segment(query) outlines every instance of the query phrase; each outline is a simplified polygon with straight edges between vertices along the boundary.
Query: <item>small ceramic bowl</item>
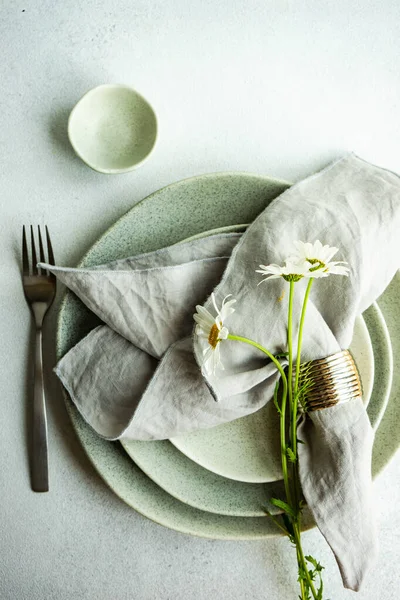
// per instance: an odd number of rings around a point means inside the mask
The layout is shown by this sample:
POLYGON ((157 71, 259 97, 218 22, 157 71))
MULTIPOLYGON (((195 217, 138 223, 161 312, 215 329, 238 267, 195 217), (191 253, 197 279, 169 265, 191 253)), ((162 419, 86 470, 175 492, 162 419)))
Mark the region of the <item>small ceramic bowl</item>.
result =
POLYGON ((126 172, 138 167, 147 159, 155 145, 157 134, 157 119, 154 111, 148 102, 133 89, 127 86, 114 84, 106 84, 97 87, 86 93, 76 105, 70 115, 68 125, 68 135, 72 146, 77 155, 91 168, 102 173, 113 174, 126 172))

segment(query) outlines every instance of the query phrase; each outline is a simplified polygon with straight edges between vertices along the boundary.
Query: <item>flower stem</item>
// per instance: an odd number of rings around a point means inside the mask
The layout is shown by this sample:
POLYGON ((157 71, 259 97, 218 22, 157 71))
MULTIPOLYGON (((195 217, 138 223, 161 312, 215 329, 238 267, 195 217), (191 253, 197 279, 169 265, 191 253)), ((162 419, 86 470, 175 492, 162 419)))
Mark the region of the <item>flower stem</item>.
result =
POLYGON ((283 368, 279 362, 274 355, 261 345, 254 341, 244 337, 231 334, 228 334, 227 338, 232 340, 244 342, 255 347, 264 353, 270 358, 277 368, 280 373, 285 385, 286 381, 286 376, 283 368))
MULTIPOLYGON (((313 279, 310 279, 305 294, 300 320, 297 349, 296 364, 296 374, 293 390, 293 316, 294 282, 290 280, 290 285, 288 309, 288 334, 287 338, 288 352, 288 389, 290 413, 290 445, 294 458, 292 465, 292 484, 291 497, 293 500, 293 505, 296 515, 292 522, 297 555, 298 564, 304 573, 306 579, 306 583, 311 591, 314 598, 317 599, 317 593, 308 570, 301 543, 301 525, 300 490, 297 449, 298 384, 300 368, 302 337, 307 303, 313 279)), ((307 598, 304 583, 300 578, 300 586, 302 598, 307 598)))
POLYGON ((288 308, 288 324, 287 335, 288 357, 288 385, 289 407, 289 421, 291 425, 289 432, 290 447, 293 451, 295 459, 291 466, 292 478, 292 491, 291 495, 293 502, 293 508, 297 507, 299 498, 298 487, 295 482, 298 478, 297 469, 297 459, 295 442, 297 413, 297 409, 295 409, 295 404, 293 394, 293 309, 294 289, 295 283, 290 281, 290 286, 288 308), (295 424, 293 428, 293 423, 295 424))
MULTIPOLYGON (((293 403, 291 417, 291 442, 293 452, 297 459, 297 426, 298 398, 299 377, 301 361, 301 352, 303 333, 304 324, 307 304, 313 282, 313 278, 310 277, 304 297, 300 319, 297 348, 296 365, 296 369, 294 387, 293 403)), ((300 495, 300 487, 298 469, 298 460, 296 463, 293 475, 294 485, 294 497, 296 502, 298 502, 300 495)), ((300 515, 299 513, 299 529, 300 527, 300 515)))
POLYGON ((270 358, 277 368, 281 376, 283 385, 281 406, 280 407, 280 433, 281 455, 281 460, 286 497, 289 504, 291 504, 292 495, 290 489, 287 463, 286 444, 286 406, 288 383, 284 369, 274 355, 261 345, 254 341, 244 337, 231 334, 229 334, 227 339, 246 343, 260 350, 270 358))
POLYGON ((293 415, 293 392, 292 388, 293 384, 293 351, 292 347, 293 311, 294 286, 294 282, 290 281, 289 301, 288 310, 288 333, 287 337, 288 353, 288 392, 289 398, 290 414, 293 415))
MULTIPOLYGON (((298 374, 295 380, 294 391, 293 387, 293 364, 292 341, 292 329, 294 282, 290 282, 288 328, 289 377, 287 377, 283 368, 275 356, 261 345, 245 337, 229 334, 227 339, 246 343, 256 348, 268 356, 278 369, 282 379, 282 399, 280 407, 280 435, 282 470, 287 503, 292 507, 294 514, 291 519, 293 535, 292 541, 295 543, 299 572, 305 573, 303 577, 299 577, 299 581, 302 600, 308 600, 310 590, 314 600, 318 600, 318 595, 308 570, 301 543, 301 508, 299 502, 299 486, 297 453, 292 470, 293 474, 292 485, 289 477, 287 459, 286 430, 286 406, 289 389, 291 432, 290 448, 297 450, 296 430, 297 424, 297 400, 298 374)), ((300 356, 302 335, 306 306, 311 286, 309 282, 304 300, 300 324, 298 350, 298 357, 300 356)), ((299 357, 297 358, 296 367, 296 375, 300 367, 299 357)), ((282 529, 290 536, 287 530, 276 523, 282 529)))
POLYGON ((303 332, 306 310, 307 305, 313 281, 313 278, 310 278, 307 286, 303 302, 302 310, 300 320, 298 338, 297 350, 296 367, 295 381, 294 390, 296 394, 298 387, 299 378, 301 359, 301 351, 303 332))
POLYGON ((318 600, 318 594, 309 573, 307 565, 302 548, 300 536, 301 534, 299 526, 297 524, 293 524, 293 527, 295 535, 296 547, 298 554, 298 558, 300 562, 298 566, 301 566, 303 570, 309 587, 315 600, 318 600))
MULTIPOLYGON (((304 584, 304 582, 301 578, 299 581, 299 582, 301 593, 301 600, 307 600, 306 592, 304 584)), ((298 564, 299 568, 301 564, 302 567, 300 551, 298 547, 296 547, 297 559, 298 564)))

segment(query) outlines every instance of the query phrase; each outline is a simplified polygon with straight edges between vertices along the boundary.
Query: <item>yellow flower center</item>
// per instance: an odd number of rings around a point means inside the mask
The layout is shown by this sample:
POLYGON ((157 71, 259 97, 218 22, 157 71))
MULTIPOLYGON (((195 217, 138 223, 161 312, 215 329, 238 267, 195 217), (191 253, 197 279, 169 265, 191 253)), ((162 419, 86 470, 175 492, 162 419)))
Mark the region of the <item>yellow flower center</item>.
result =
POLYGON ((216 324, 214 324, 211 328, 208 339, 209 344, 215 349, 219 341, 219 330, 216 324))
POLYGON ((283 279, 288 282, 298 282, 302 277, 303 279, 303 275, 295 274, 290 274, 288 275, 282 275, 283 279))
POLYGON ((314 258, 310 259, 310 258, 305 259, 311 264, 314 265, 316 265, 309 269, 311 273, 312 272, 318 270, 325 267, 326 266, 325 263, 324 263, 318 259, 314 258))

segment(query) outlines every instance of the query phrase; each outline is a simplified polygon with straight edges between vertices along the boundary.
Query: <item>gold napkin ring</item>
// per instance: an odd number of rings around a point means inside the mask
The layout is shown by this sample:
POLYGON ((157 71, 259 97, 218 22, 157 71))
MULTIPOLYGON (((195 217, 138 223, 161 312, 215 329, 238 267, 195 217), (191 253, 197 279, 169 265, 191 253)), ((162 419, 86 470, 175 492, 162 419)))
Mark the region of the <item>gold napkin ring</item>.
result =
POLYGON ((361 383, 357 367, 352 356, 347 349, 327 357, 301 364, 300 368, 299 383, 299 389, 305 386, 300 399, 300 404, 305 412, 310 412, 330 407, 347 402, 362 396, 362 390, 361 383))

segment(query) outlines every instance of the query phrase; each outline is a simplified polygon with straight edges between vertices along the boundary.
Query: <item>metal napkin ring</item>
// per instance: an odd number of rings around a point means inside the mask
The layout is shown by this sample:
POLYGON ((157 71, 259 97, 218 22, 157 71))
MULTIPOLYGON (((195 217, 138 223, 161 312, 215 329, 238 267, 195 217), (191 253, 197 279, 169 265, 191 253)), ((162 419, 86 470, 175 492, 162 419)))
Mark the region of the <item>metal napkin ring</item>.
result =
POLYGON ((357 367, 352 356, 347 349, 327 357, 301 364, 300 368, 299 383, 299 389, 307 383, 300 404, 302 405, 303 411, 308 412, 319 410, 341 404, 362 396, 362 390, 361 383, 357 367))

